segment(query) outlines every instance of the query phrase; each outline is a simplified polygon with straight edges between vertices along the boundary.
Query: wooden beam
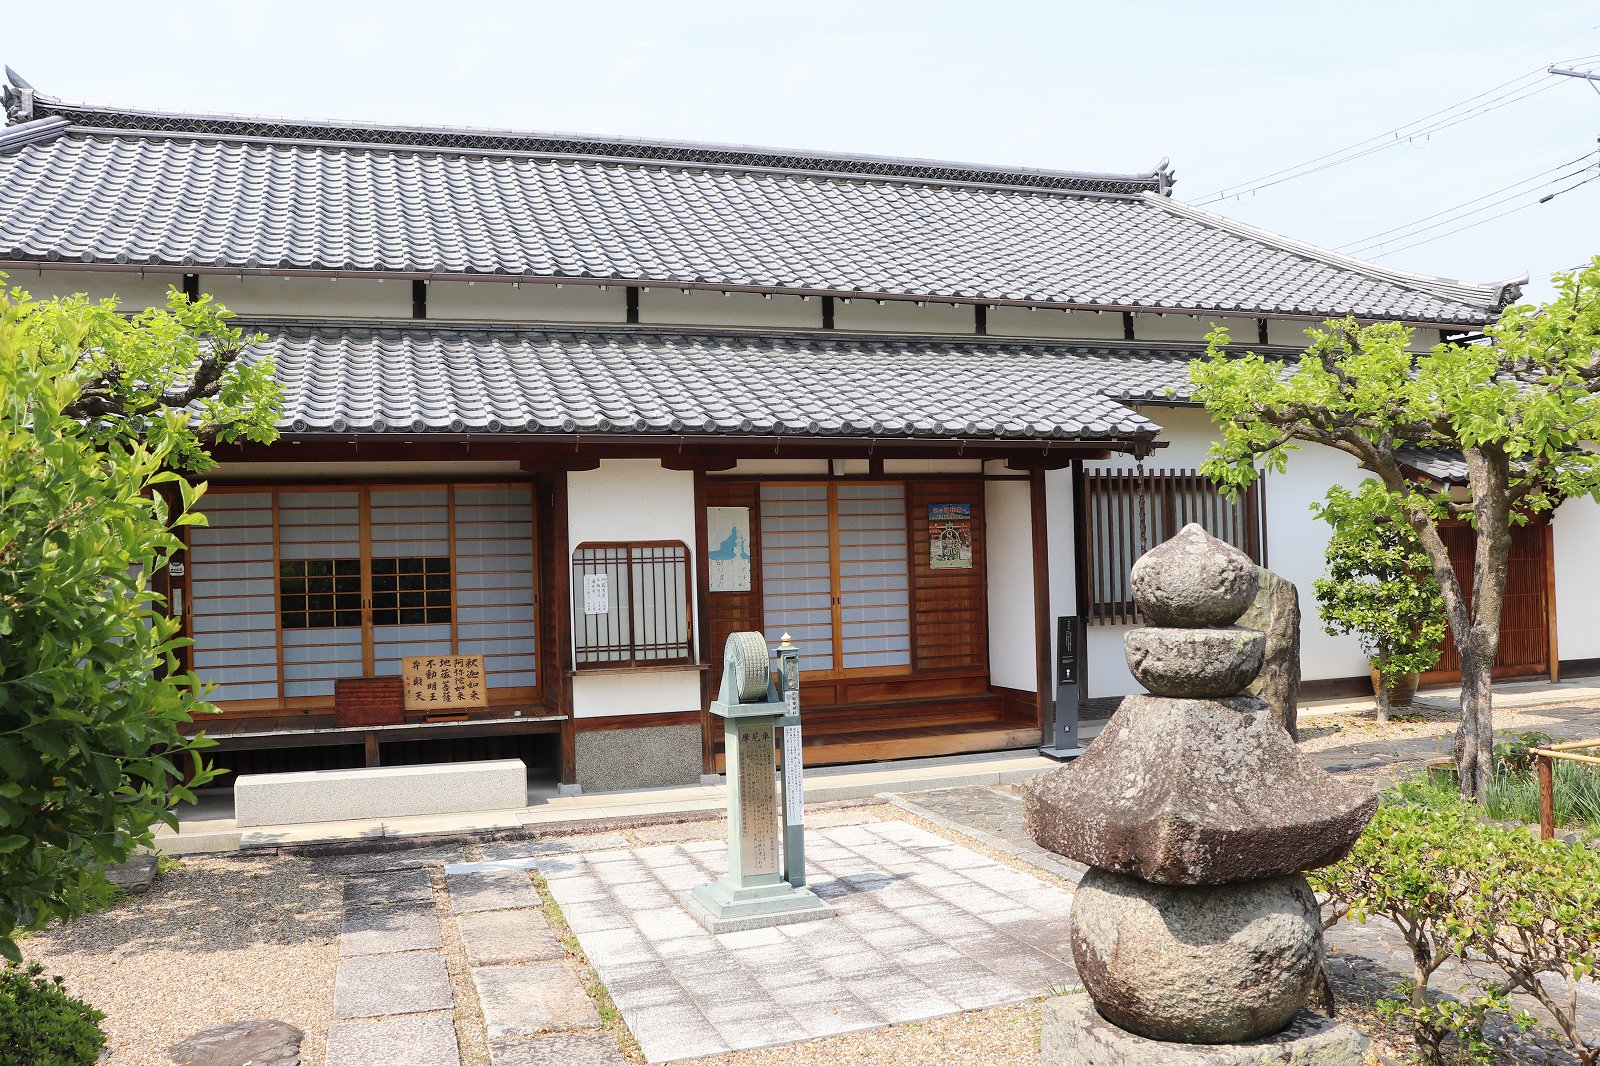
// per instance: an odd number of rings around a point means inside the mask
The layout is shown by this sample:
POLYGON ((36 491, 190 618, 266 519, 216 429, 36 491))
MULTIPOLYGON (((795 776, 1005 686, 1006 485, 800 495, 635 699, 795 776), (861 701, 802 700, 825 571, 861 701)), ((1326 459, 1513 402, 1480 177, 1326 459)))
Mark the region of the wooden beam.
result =
POLYGON ((709 471, 725 471, 735 469, 738 459, 730 457, 700 457, 677 455, 661 457, 660 462, 662 467, 667 470, 700 472, 709 471))
POLYGON ((601 461, 597 458, 584 458, 580 457, 560 458, 549 458, 525 459, 519 461, 519 468, 528 473, 544 473, 597 470, 601 461))

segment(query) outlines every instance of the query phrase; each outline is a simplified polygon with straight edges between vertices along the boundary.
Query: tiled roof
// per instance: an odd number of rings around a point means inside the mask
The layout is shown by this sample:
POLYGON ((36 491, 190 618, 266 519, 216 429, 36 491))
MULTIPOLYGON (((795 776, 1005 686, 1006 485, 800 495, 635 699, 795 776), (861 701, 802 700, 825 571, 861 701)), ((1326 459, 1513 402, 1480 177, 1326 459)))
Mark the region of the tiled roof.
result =
POLYGON ((660 142, 178 115, 66 105, 21 88, 11 93, 13 115, 31 120, 0 135, 0 260, 227 270, 291 270, 568 279, 953 299, 996 303, 1376 318, 1454 325, 1483 324, 1517 292, 1514 284, 1474 285, 1394 271, 1314 248, 1170 200, 1166 171, 1120 177, 660 142))
POLYGON ((1439 482, 1449 484, 1466 484, 1468 476, 1465 458, 1458 450, 1437 448, 1425 448, 1417 446, 1403 446, 1396 449, 1395 456, 1402 464, 1439 482))
POLYGON ((1189 351, 1055 344, 774 334, 602 329, 454 328, 432 325, 319 323, 261 325, 285 395, 282 430, 292 434, 351 433, 694 434, 1016 440, 1148 440, 1160 427, 1111 398, 1136 376, 1145 390, 1185 380, 1189 351))

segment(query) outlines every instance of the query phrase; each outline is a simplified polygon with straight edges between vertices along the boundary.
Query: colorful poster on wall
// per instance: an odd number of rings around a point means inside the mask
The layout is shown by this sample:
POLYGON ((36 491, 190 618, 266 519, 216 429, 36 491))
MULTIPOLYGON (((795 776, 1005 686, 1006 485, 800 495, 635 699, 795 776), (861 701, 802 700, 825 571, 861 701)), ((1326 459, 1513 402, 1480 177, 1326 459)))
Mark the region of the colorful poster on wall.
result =
POLYGON ((972 565, 971 505, 966 503, 930 504, 928 508, 930 557, 929 565, 933 569, 970 569, 972 565))
POLYGON ((707 507, 707 528, 709 592, 744 592, 751 590, 750 509, 746 507, 707 507))
POLYGON ((451 656, 411 657, 402 661, 402 683, 405 710, 432 710, 444 708, 482 707, 486 705, 484 664, 482 655, 455 655, 451 656))

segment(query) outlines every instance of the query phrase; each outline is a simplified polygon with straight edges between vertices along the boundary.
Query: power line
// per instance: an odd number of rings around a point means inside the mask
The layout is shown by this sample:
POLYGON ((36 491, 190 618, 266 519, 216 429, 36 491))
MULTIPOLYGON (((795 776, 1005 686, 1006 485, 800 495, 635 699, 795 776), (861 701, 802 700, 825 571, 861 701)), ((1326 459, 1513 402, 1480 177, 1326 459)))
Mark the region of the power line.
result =
MULTIPOLYGON (((1360 254, 1359 249, 1384 243, 1388 240, 1404 239, 1494 207, 1525 194, 1526 190, 1486 204, 1461 214, 1456 213, 1481 201, 1529 184, 1556 172, 1593 158, 1600 149, 1554 166, 1515 183, 1489 192, 1402 225, 1383 230, 1361 239, 1337 246, 1336 250, 1360 254), (1455 216, 1429 226, 1420 226, 1424 222, 1447 215, 1455 216)), ((1587 164, 1578 170, 1565 173, 1541 182, 1536 188, 1558 183, 1587 169, 1587 164)))
POLYGON ((1272 172, 1239 186, 1230 186, 1193 201, 1197 206, 1213 203, 1275 186, 1372 155, 1443 130, 1555 88, 1554 80, 1522 86, 1474 104, 1477 100, 1538 74, 1551 78, 1542 68, 1523 75, 1415 120, 1308 160, 1272 172))
POLYGON ((1548 202, 1595 180, 1600 177, 1600 170, 1596 173, 1568 187, 1546 195, 1537 200, 1489 217, 1449 231, 1373 255, 1369 258, 1376 260, 1468 230, 1548 202))
POLYGON ((1557 84, 1542 67, 1406 124, 1242 184, 1227 187, 1193 201, 1197 206, 1235 197, 1362 158, 1453 126, 1551 89, 1557 84), (1530 85, 1517 85, 1533 75, 1541 75, 1548 80, 1530 85))

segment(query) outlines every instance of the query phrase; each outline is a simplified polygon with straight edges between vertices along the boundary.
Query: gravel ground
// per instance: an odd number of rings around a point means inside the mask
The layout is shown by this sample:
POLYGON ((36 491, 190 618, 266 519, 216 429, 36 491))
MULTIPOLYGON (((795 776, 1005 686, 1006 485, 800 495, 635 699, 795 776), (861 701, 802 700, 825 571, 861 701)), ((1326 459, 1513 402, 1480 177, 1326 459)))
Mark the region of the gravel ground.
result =
POLYGON ((159 877, 145 895, 129 898, 107 911, 30 936, 22 944, 24 956, 65 977, 68 989, 105 1013, 111 1066, 171 1066, 164 1050, 184 1037, 221 1024, 246 1019, 278 1019, 306 1030, 303 1061, 309 1066, 320 1065, 331 1014, 342 878, 314 874, 305 859, 191 856, 159 877))

